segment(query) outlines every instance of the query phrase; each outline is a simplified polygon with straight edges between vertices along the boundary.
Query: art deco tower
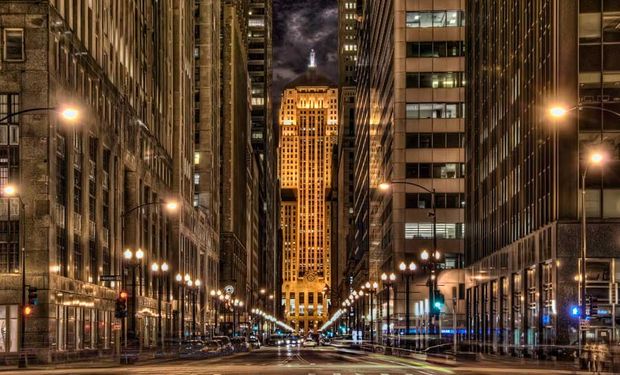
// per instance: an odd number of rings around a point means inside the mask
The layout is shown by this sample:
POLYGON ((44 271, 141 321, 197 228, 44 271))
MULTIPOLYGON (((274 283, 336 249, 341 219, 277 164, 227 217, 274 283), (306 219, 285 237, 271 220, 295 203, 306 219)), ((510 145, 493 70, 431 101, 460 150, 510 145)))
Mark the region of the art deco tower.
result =
POLYGON ((282 96, 279 120, 280 128, 279 171, 282 184, 282 196, 281 215, 283 235, 283 295, 285 319, 290 325, 303 332, 317 330, 326 319, 328 303, 325 293, 330 282, 330 209, 326 199, 326 193, 331 187, 331 160, 332 147, 337 142, 338 116, 338 90, 329 80, 318 72, 312 51, 308 71, 287 85, 282 96))

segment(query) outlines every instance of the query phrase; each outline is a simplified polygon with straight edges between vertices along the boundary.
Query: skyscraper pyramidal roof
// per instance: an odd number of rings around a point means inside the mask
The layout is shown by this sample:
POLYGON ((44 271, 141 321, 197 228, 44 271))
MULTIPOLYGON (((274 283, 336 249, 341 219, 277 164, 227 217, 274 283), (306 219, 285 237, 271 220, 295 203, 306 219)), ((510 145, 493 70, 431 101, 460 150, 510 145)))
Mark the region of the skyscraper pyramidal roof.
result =
POLYGON ((320 72, 317 67, 315 51, 311 49, 308 67, 305 73, 300 75, 292 81, 288 83, 285 87, 285 89, 289 89, 297 87, 304 87, 319 86, 336 87, 335 83, 327 77, 320 72))

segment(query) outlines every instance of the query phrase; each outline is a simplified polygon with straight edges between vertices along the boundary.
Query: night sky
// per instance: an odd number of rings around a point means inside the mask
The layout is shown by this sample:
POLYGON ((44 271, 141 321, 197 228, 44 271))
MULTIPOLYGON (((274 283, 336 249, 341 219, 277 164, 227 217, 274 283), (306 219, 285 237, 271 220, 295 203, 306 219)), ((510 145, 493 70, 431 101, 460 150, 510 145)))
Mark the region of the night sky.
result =
MULTIPOLYGON (((286 84, 305 71, 307 67, 310 50, 315 48, 317 60, 318 69, 336 82, 338 74, 338 58, 337 54, 338 36, 338 9, 337 0, 273 0, 273 25, 274 29, 273 44, 273 97, 275 103, 279 103, 282 89, 286 84)), ((273 110, 279 110, 276 106, 273 110)))

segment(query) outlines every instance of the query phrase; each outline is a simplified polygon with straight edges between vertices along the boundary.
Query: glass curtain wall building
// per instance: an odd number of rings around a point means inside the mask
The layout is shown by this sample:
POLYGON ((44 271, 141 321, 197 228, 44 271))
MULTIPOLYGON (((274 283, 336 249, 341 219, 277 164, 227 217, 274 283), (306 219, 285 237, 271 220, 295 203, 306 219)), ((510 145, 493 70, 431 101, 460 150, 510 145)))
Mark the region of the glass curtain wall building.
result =
POLYGON ((620 107, 620 32, 620 2, 608 0, 575 1, 544 0, 515 2, 490 2, 468 1, 467 6, 467 135, 466 261, 470 269, 467 286, 468 337, 486 350, 497 352, 535 353, 548 345, 577 344, 579 330, 580 281, 580 180, 587 167, 585 203, 587 222, 586 297, 594 303, 588 306, 589 324, 585 334, 588 340, 617 341, 616 314, 620 230, 618 206, 620 118, 607 110, 618 111, 620 107), (562 119, 549 117, 549 107, 560 104, 570 109, 562 119), (594 151, 606 154, 601 166, 589 165, 589 156, 594 151))

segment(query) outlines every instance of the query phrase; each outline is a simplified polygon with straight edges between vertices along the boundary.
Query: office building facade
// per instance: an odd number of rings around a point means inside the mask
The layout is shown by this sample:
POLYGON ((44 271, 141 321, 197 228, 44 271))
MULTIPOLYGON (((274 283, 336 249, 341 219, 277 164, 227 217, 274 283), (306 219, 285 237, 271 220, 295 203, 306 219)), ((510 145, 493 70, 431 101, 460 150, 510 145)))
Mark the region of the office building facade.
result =
MULTIPOLYGON (((351 269, 367 268, 367 280, 361 278, 352 288, 359 289, 366 281, 380 281, 381 274, 394 272, 398 277, 389 295, 390 333, 404 333, 406 312, 404 278, 400 276, 399 266, 401 262, 418 264, 413 284, 425 285, 428 266, 421 257, 423 250, 432 253, 434 232, 437 237, 437 250, 441 255, 438 266, 442 275, 439 290, 448 300, 464 281, 459 271, 449 271, 463 266, 464 241, 464 90, 464 0, 415 2, 403 1, 365 2, 362 8, 357 59, 355 159, 355 247, 352 258, 365 264, 351 269), (437 225, 433 229, 432 204, 433 191, 437 210, 437 225), (389 183, 389 190, 380 189, 381 183, 389 183)), ((383 289, 379 292, 379 303, 375 313, 383 323, 375 328, 375 332, 387 333, 388 291, 383 289)), ((421 287, 412 292, 409 305, 410 319, 414 322, 415 306, 428 306, 429 288, 421 287)), ((418 310, 419 333, 429 319, 427 307, 418 310)), ((453 316, 451 303, 442 311, 453 316)), ((462 296, 456 295, 458 310, 462 296)), ((409 334, 415 328, 411 322, 409 334)))
POLYGON ((277 213, 279 190, 277 179, 277 143, 278 139, 273 116, 272 89, 273 62, 272 49, 272 15, 273 9, 271 0, 254 0, 249 3, 248 28, 249 43, 248 48, 248 69, 251 81, 252 118, 251 139, 253 149, 257 164, 258 203, 257 210, 259 230, 257 280, 258 288, 254 290, 252 300, 256 301, 255 305, 271 314, 275 312, 276 299, 274 294, 279 284, 277 278, 281 267, 276 263, 277 231, 279 224, 277 213), (264 288, 265 293, 259 293, 264 288))
POLYGON ((593 302, 583 313, 590 314, 584 334, 588 341, 617 342, 617 301, 618 223, 618 116, 612 113, 620 108, 618 69, 620 46, 618 42, 619 4, 611 1, 528 1, 521 3, 502 2, 494 5, 468 2, 467 121, 467 246, 466 259, 470 272, 467 291, 468 336, 489 351, 534 354, 556 345, 575 345, 580 338, 580 262, 581 178, 587 169, 585 194, 587 261, 585 296, 593 302), (548 108, 560 104, 570 110, 563 118, 551 118, 548 108), (594 151, 605 155, 601 165, 590 165, 589 158, 594 151))
MULTIPOLYGON (((349 295, 349 274, 360 274, 362 278, 367 278, 367 273, 362 270, 347 270, 348 260, 352 253, 354 241, 354 184, 355 120, 355 93, 358 29, 359 20, 358 13, 358 1, 339 0, 338 44, 339 72, 339 120, 338 141, 334 150, 333 173, 333 186, 332 193, 334 201, 334 205, 332 213, 334 217, 332 248, 332 307, 339 308, 341 303, 349 295)), ((355 266, 362 263, 354 261, 355 266)))
MULTIPOLYGON (((253 220, 255 216, 251 210, 254 205, 253 186, 254 160, 250 141, 251 119, 250 81, 248 71, 248 25, 247 21, 248 11, 248 2, 240 0, 227 0, 222 2, 222 34, 221 45, 222 71, 221 128, 220 195, 221 199, 220 230, 220 287, 233 297, 246 302, 251 294, 253 281, 250 277, 254 259, 253 220)), ((233 316, 227 312, 224 333, 232 334, 233 326, 233 316)))
POLYGON ((332 183, 332 149, 337 140, 338 122, 338 88, 318 72, 312 50, 308 71, 286 85, 282 96, 280 112, 279 174, 282 186, 281 221, 283 236, 283 270, 282 299, 284 306, 284 321, 301 333, 316 332, 327 319, 328 315, 329 286, 331 282, 331 206, 327 200, 327 195, 332 183))

